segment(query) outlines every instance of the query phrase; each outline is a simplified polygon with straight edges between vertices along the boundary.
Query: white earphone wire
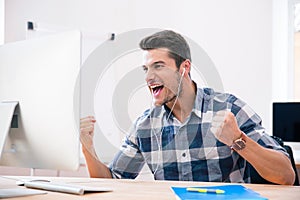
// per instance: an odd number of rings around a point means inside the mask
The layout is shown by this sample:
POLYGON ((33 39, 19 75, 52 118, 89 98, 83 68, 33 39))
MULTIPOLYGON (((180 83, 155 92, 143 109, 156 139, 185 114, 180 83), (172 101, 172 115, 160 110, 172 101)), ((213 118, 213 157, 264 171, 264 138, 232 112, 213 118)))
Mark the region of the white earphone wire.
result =
MULTIPOLYGON (((154 133, 155 139, 158 146, 158 156, 156 168, 157 169, 153 170, 153 175, 155 175, 159 167, 158 164, 162 165, 162 160, 161 156, 162 152, 162 146, 163 145, 159 144, 159 138, 157 137, 161 137, 165 127, 163 126, 159 134, 159 135, 155 133, 153 126, 151 115, 151 112, 150 114, 151 132, 151 136, 154 131, 154 133)), ((181 75, 177 89, 176 98, 173 105, 172 106, 168 115, 166 121, 168 121, 176 104, 179 97, 180 89, 185 72, 185 68, 183 68, 183 71, 181 75)), ((151 109, 149 110, 152 110, 153 103, 151 105, 151 109)), ((153 93, 152 94, 153 96, 153 93)), ((153 98, 152 99, 153 101, 153 98)))

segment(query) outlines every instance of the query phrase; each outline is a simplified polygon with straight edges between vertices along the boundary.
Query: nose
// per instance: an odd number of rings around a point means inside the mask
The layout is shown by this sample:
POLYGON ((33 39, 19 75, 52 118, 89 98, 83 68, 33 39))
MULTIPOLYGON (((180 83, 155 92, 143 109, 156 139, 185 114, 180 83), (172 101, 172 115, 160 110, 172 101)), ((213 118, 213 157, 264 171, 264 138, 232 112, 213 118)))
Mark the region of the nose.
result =
POLYGON ((152 69, 148 69, 148 71, 146 73, 145 77, 145 81, 148 83, 152 81, 153 79, 154 81, 155 74, 153 70, 152 69))

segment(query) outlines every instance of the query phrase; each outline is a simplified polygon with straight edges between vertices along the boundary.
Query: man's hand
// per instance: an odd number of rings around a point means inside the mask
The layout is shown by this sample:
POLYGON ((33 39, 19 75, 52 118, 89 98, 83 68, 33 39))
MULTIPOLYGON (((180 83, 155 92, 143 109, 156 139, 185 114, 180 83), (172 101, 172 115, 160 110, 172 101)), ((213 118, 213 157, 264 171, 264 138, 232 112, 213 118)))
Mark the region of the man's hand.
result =
POLYGON ((223 110, 222 111, 218 111, 213 117, 211 125, 211 130, 212 132, 218 140, 225 144, 229 146, 231 146, 233 142, 241 136, 241 132, 239 128, 235 117, 233 113, 229 111, 223 110))
POLYGON ((92 116, 87 116, 89 117, 81 118, 80 121, 80 139, 84 149, 90 150, 93 146, 94 129, 94 125, 96 121, 94 117, 92 116))

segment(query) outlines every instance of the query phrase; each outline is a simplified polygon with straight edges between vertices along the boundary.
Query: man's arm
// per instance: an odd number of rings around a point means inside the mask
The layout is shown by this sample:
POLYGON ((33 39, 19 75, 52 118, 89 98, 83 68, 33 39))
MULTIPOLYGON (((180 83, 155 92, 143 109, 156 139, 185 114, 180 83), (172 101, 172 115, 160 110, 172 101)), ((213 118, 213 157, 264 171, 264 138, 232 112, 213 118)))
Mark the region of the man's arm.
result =
POLYGON ((80 121, 80 138, 82 145, 82 150, 85 157, 86 162, 90 177, 95 178, 112 178, 112 175, 108 167, 99 160, 96 154, 96 152, 93 144, 94 128, 94 124, 96 121, 93 116, 87 116, 89 117, 82 118, 80 121))
POLYGON ((220 111, 214 118, 212 125, 212 131, 218 139, 226 145, 231 146, 234 141, 242 136, 242 138, 246 143, 245 148, 237 151, 240 155, 252 165, 262 177, 271 182, 279 184, 290 185, 294 183, 295 178, 295 174, 290 161, 289 158, 282 153, 274 150, 263 147, 242 132, 239 128, 234 114, 228 111, 220 111))
POLYGON ((288 157, 282 153, 278 151, 271 149, 266 148, 260 145, 245 134, 243 134, 243 139, 246 143, 246 147, 243 149, 237 152, 250 163, 263 178, 271 182, 279 184, 289 185, 293 185, 295 178, 295 174, 290 161, 288 157))
POLYGON ((82 147, 83 154, 84 154, 88 170, 91 178, 112 178, 111 172, 110 171, 108 167, 104 164, 95 156, 96 154, 94 150, 88 150, 84 147, 82 147))

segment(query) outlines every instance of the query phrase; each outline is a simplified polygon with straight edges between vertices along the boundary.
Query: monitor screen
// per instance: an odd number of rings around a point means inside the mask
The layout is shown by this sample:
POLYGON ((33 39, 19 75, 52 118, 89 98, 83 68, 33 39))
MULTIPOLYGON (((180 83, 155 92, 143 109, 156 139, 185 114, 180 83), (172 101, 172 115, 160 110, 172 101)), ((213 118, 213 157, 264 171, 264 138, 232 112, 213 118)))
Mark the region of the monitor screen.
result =
POLYGON ((275 102, 277 103, 273 103, 273 135, 279 137, 284 141, 293 142, 300 142, 300 102, 275 102))
POLYGON ((67 31, 37 38, 5 44, 0 47, 0 103, 10 101, 18 102, 14 117, 17 122, 14 126, 10 128, 7 136, 1 138, 0 144, 4 142, 0 160, 0 165, 9 166, 25 167, 39 169, 76 170, 79 166, 80 154, 79 129, 79 78, 81 59, 81 35, 79 31, 67 31))

